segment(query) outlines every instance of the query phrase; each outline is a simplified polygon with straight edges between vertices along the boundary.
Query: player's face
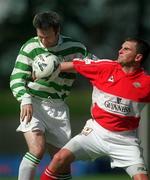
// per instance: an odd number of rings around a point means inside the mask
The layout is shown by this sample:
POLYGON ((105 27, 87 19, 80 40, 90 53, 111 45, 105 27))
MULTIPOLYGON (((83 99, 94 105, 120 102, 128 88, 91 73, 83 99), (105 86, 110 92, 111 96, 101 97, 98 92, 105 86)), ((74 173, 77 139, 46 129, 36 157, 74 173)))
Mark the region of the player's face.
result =
POLYGON ((53 28, 49 28, 48 30, 37 29, 37 35, 39 38, 41 42, 44 46, 45 47, 47 48, 52 47, 56 45, 58 41, 59 32, 57 33, 55 32, 53 28))
POLYGON ((125 41, 122 45, 121 49, 119 50, 118 61, 122 66, 131 66, 135 64, 137 55, 136 44, 136 42, 129 41, 125 41))

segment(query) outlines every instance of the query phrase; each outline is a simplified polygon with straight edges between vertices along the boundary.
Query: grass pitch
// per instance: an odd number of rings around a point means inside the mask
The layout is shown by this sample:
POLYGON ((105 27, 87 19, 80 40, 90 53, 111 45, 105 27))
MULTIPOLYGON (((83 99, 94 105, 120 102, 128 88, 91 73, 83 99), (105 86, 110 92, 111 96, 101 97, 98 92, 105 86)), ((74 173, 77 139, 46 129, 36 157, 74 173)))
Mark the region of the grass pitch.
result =
MULTIPOLYGON (((93 175, 83 176, 77 177, 73 177, 72 180, 131 180, 129 176, 127 175, 123 175, 119 174, 121 175, 109 174, 105 174, 107 175, 93 175)), ((17 180, 17 177, 10 177, 6 178, 4 177, 0 177, 0 180, 17 180)), ((39 177, 38 177, 34 180, 39 180, 39 177)))

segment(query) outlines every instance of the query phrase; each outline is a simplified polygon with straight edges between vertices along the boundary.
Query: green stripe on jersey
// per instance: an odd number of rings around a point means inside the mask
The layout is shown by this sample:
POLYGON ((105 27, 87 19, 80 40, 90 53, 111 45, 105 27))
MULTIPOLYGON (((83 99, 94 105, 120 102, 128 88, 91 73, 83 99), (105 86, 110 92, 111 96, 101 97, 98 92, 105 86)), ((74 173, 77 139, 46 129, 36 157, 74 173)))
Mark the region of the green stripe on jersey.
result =
POLYGON ((24 95, 26 93, 25 89, 21 89, 23 90, 19 90, 16 96, 17 99, 24 95))
POLYGON ((73 83, 76 78, 76 73, 59 73, 58 77, 57 77, 53 80, 48 82, 48 81, 41 80, 34 82, 33 83, 31 78, 32 70, 32 64, 35 59, 41 54, 43 54, 46 52, 50 52, 56 55, 60 56, 66 60, 64 61, 71 61, 73 57, 74 58, 79 58, 83 59, 87 53, 86 47, 84 45, 77 41, 75 41, 68 37, 62 36, 61 37, 62 40, 60 44, 56 45, 55 47, 49 48, 48 49, 41 46, 37 37, 32 38, 25 43, 21 48, 18 56, 16 60, 15 66, 13 70, 12 74, 10 78, 11 83, 11 90, 12 90, 15 97, 19 99, 19 102, 24 96, 22 95, 27 94, 29 94, 37 96, 42 98, 46 98, 50 97, 52 99, 58 99, 63 100, 68 96, 71 89, 73 83))
POLYGON ((74 73, 67 73, 63 72, 59 74, 59 76, 60 78, 71 79, 73 80, 76 79, 76 74, 74 73))
POLYGON ((43 91, 36 90, 32 89, 27 90, 33 95, 38 96, 42 98, 48 98, 57 99, 61 99, 61 97, 56 93, 50 93, 43 91))
POLYGON ((11 75, 10 80, 19 79, 31 79, 31 75, 23 73, 17 73, 13 75, 11 75))
POLYGON ((13 89, 24 86, 24 83, 16 83, 10 87, 12 88, 10 89, 13 89))
POLYGON ((31 71, 32 69, 32 67, 26 64, 19 62, 18 61, 15 65, 15 69, 16 68, 26 71, 31 71))
POLYGON ((52 82, 41 81, 43 80, 39 80, 37 81, 36 82, 36 83, 49 87, 53 87, 54 89, 58 91, 65 90, 70 91, 72 86, 64 85, 60 85, 56 83, 51 81, 52 82))
POLYGON ((64 50, 56 52, 52 52, 56 54, 54 55, 58 55, 59 57, 59 55, 64 56, 66 56, 70 54, 81 53, 84 57, 86 53, 84 49, 80 47, 70 47, 72 48, 68 48, 64 50))

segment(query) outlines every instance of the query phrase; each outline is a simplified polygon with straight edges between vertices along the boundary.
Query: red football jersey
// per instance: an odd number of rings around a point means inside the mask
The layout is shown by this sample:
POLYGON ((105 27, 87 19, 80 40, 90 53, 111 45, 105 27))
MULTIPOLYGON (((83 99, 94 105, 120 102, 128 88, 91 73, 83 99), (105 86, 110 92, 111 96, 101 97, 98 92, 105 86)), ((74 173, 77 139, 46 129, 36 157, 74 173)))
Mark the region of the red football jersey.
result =
POLYGON ((133 130, 137 128, 139 124, 141 110, 142 110, 145 104, 150 102, 150 76, 145 73, 142 68, 136 71, 131 73, 125 73, 122 69, 121 65, 117 61, 107 60, 94 61, 87 59, 83 61, 79 59, 74 59, 73 63, 76 70, 78 72, 84 76, 89 79, 93 86, 92 100, 92 104, 91 113, 93 117, 100 125, 109 130, 114 131, 124 131, 133 130))

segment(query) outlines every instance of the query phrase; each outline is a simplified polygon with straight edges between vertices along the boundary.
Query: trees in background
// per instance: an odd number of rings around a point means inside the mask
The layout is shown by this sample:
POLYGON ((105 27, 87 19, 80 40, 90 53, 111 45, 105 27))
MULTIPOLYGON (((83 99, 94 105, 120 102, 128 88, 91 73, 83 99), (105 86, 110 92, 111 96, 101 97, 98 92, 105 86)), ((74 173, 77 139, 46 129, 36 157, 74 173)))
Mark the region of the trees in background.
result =
POLYGON ((18 52, 22 44, 29 38, 35 34, 34 28, 32 26, 32 20, 35 13, 41 11, 50 10, 54 10, 62 15, 62 29, 63 33, 76 39, 81 41, 88 46, 91 51, 101 58, 115 58, 117 55, 117 50, 124 39, 129 36, 139 36, 150 41, 149 31, 150 27, 149 16, 150 1, 148 0, 128 0, 124 1, 120 0, 100 0, 74 0, 70 1, 64 0, 44 0, 46 1, 38 0, 35 1, 31 0, 23 0, 18 2, 17 0, 12 1, 8 0, 0 3, 0 9, 2 9, 1 14, 3 13, 3 18, 0 19, 0 68, 1 66, 0 75, 0 88, 8 88, 9 82, 9 77, 11 72, 14 65, 15 59, 18 52), (5 6, 5 12, 4 9, 4 4, 5 6))

